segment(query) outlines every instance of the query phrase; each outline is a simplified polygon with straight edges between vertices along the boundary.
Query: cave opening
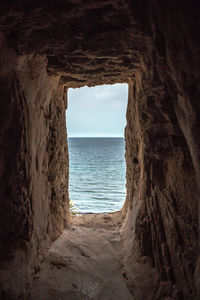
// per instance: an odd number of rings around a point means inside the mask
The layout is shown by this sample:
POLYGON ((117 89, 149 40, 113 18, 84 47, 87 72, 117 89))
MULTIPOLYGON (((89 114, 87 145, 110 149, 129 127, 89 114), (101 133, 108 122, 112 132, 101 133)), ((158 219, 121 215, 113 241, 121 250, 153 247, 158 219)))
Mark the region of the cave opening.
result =
POLYGON ((69 194, 71 210, 75 212, 73 207, 77 208, 76 213, 107 213, 117 211, 121 209, 126 197, 126 172, 124 131, 126 124, 126 112, 128 96, 128 83, 123 84, 103 85, 91 87, 83 86, 85 87, 74 89, 69 89, 68 94, 68 107, 66 117, 68 136, 69 166, 69 194))

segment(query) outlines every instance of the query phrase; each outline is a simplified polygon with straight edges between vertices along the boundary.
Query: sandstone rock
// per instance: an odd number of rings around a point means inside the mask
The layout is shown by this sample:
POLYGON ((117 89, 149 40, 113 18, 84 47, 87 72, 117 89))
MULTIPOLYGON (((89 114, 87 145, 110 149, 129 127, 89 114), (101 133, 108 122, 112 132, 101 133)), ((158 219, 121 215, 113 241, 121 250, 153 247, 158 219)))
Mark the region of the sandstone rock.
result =
POLYGON ((68 160, 65 123, 66 93, 68 88, 107 83, 129 82, 129 98, 127 110, 126 145, 127 177, 127 198, 122 211, 124 223, 121 231, 124 243, 124 262, 130 289, 135 293, 137 299, 155 299, 161 297, 179 299, 196 299, 200 298, 199 283, 200 271, 199 248, 199 216, 200 148, 199 131, 200 127, 199 110, 200 85, 199 50, 199 1, 160 1, 156 0, 116 1, 111 0, 89 1, 73 0, 45 1, 24 0, 14 2, 4 1, 0 2, 0 81, 1 85, 0 96, 1 109, 0 114, 0 205, 1 297, 15 299, 26 297, 32 280, 32 272, 42 259, 49 245, 71 221, 68 209, 68 160), (161 284, 173 287, 165 296, 161 284))

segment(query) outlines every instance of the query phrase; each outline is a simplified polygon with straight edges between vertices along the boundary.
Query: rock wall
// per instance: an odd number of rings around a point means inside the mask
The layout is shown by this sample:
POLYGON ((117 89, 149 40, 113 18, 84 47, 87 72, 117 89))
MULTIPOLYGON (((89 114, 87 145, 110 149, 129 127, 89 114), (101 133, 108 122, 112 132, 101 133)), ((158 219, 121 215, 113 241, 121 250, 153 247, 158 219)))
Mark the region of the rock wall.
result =
POLYGON ((174 112, 172 99, 163 85, 156 81, 156 85, 149 90, 149 82, 139 73, 135 81, 129 83, 129 102, 127 112, 126 143, 127 178, 127 198, 122 213, 126 215, 122 233, 124 238, 124 254, 130 286, 137 299, 163 299, 169 295, 175 299, 195 299, 196 293, 194 279, 195 266, 198 254, 198 205, 199 195, 194 167, 192 163, 190 153, 184 136, 179 127, 177 118, 174 112))
POLYGON ((199 53, 199 44, 196 39, 196 35, 199 28, 192 18, 194 18, 198 8, 186 2, 178 7, 179 15, 174 10, 174 6, 164 2, 159 4, 155 0, 154 5, 149 8, 149 28, 152 33, 152 39, 148 45, 147 54, 141 58, 141 69, 135 72, 135 78, 129 82, 129 101, 127 111, 126 144, 127 178, 127 199, 122 211, 125 221, 122 232, 124 238, 125 248, 124 252, 130 286, 137 299, 164 299, 169 296, 175 299, 199 299, 199 224, 199 141, 197 137, 199 130, 200 122, 197 116, 199 109, 199 87, 197 53, 199 53))
POLYGON ((200 145, 199 134, 200 124, 199 113, 200 79, 199 56, 199 5, 197 1, 169 1, 147 0, 125 1, 103 0, 90 2, 81 0, 37 1, 22 1, 15 2, 1 1, 0 6, 0 28, 2 32, 0 40, 0 59, 1 63, 0 78, 1 85, 0 138, 0 161, 1 267, 1 293, 7 297, 7 291, 22 298, 28 288, 34 267, 36 272, 40 261, 51 240, 55 239, 70 220, 66 204, 68 200, 67 182, 68 174, 68 163, 65 122, 66 92, 65 88, 108 83, 129 82, 129 101, 127 111, 126 144, 127 176, 127 198, 122 211, 124 222, 122 233, 124 244, 124 260, 130 288, 138 299, 164 299, 169 296, 175 299, 198 299, 200 295, 199 220, 200 145))
POLYGON ((46 70, 46 57, 42 55, 35 55, 17 56, 15 52, 8 47, 2 34, 1 39, 1 63, 2 67, 0 79, 1 85, 1 119, 1 167, 0 171, 1 181, 0 211, 1 245, 1 268, 0 272, 1 284, 1 297, 6 299, 20 297, 27 292, 33 273, 37 271, 38 265, 42 259, 47 248, 50 244, 70 222, 70 217, 68 213, 68 168, 65 117, 66 100, 63 89, 59 84, 59 77, 49 77, 46 70))

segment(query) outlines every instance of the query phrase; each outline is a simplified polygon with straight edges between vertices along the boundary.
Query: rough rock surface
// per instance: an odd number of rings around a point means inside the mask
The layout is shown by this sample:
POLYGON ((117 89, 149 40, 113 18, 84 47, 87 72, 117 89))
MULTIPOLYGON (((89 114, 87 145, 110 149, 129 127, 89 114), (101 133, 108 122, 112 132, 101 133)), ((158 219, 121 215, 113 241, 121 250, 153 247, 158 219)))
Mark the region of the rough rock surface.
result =
POLYGON ((124 237, 124 252, 129 280, 137 299, 158 299, 162 296, 171 296, 175 299, 194 299, 195 295, 194 280, 195 261, 197 257, 198 241, 198 199, 199 195, 195 177, 195 171, 185 139, 182 134, 174 113, 172 103, 165 101, 171 99, 164 87, 157 81, 150 95, 142 92, 148 88, 145 78, 142 83, 137 79, 133 82, 129 82, 129 99, 127 111, 126 144, 127 178, 127 198, 122 213, 126 215, 123 227, 124 237), (134 253, 131 247, 133 243, 134 253), (159 283, 158 278, 162 279, 159 283), (156 102, 156 106, 152 105, 156 102))
POLYGON ((124 276, 123 261, 121 256, 122 242, 119 231, 120 220, 119 213, 104 215, 95 215, 77 216, 74 220, 71 229, 65 230, 62 234, 52 245, 49 250, 45 262, 41 265, 41 269, 34 277, 32 290, 28 299, 42 299, 87 300, 91 299, 94 300, 104 299, 111 300, 120 299, 133 300, 134 298, 127 287, 127 280, 124 276))
POLYGON ((46 70, 46 57, 41 55, 29 55, 18 58, 8 47, 2 36, 1 42, 3 49, 0 63, 6 67, 1 69, 0 81, 1 85, 1 138, 1 158, 0 175, 1 179, 0 200, 0 230, 1 238, 0 253, 1 267, 0 272, 2 292, 8 299, 10 291, 13 297, 25 293, 31 280, 35 267, 40 261, 46 249, 70 222, 70 216, 67 212, 68 192, 68 170, 65 113, 66 102, 63 98, 63 88, 60 87, 58 78, 54 76, 49 77, 46 70), (5 66, 4 61, 9 62, 5 66))
POLYGON ((199 99, 200 95, 199 38, 199 1, 118 0, 83 1, 79 0, 39 1, 35 0, 0 1, 0 60, 1 64, 0 77, 1 88, 0 93, 0 130, 0 212, 1 270, 0 276, 1 298, 22 299, 26 297, 32 277, 50 242, 58 237, 64 227, 70 224, 70 217, 67 206, 68 198, 67 184, 68 170, 65 120, 66 94, 67 88, 106 83, 129 82, 129 99, 127 113, 126 142, 127 177, 127 198, 122 211, 124 222, 121 232, 124 244, 123 254, 129 286, 137 299, 198 299, 200 295, 199 218, 200 161, 199 116, 200 108, 199 99))

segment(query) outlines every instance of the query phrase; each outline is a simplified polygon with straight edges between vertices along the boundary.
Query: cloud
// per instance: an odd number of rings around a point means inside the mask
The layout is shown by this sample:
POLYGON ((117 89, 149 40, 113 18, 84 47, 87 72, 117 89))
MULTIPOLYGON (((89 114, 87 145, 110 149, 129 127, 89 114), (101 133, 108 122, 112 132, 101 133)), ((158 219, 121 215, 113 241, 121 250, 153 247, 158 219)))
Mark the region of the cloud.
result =
POLYGON ((69 89, 68 94, 68 108, 66 116, 67 122, 68 136, 95 136, 124 136, 124 128, 126 124, 126 110, 128 95, 128 84, 116 84, 114 85, 105 85, 93 87, 87 87, 87 86, 77 89, 69 89))

